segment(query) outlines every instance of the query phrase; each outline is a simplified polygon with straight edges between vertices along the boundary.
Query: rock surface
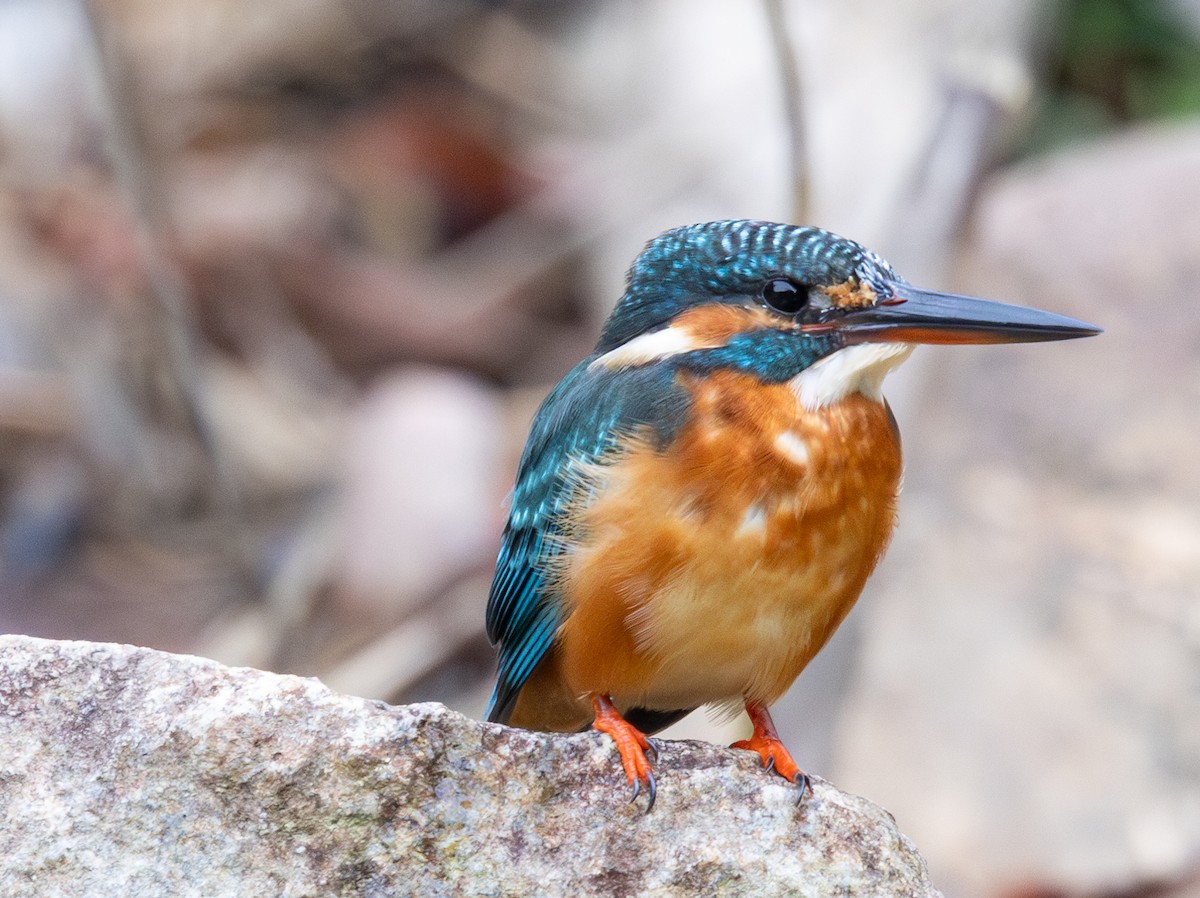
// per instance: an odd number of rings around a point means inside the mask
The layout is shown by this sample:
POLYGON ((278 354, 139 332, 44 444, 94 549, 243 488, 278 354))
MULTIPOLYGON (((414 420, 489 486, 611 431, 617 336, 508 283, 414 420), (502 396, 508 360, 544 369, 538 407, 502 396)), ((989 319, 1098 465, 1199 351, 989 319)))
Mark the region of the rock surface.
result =
POLYGON ((600 735, 547 736, 476 722, 433 704, 394 707, 334 693, 315 680, 224 667, 214 662, 126 646, 0 636, 0 895, 290 895, 878 895, 935 896, 923 860, 884 810, 818 780, 806 801, 797 807, 794 788, 762 772, 749 755, 702 744, 670 743, 661 748, 658 803, 648 816, 631 804, 611 746, 600 735))

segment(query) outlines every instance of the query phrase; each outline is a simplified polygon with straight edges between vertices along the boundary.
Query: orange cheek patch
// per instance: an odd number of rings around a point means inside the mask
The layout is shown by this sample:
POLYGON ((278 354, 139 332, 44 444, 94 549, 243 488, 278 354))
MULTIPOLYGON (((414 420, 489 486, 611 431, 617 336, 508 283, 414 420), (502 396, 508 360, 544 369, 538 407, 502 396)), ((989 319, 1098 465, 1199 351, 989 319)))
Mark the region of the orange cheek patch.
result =
POLYGON ((729 339, 738 334, 771 327, 778 328, 786 322, 762 308, 738 306, 721 303, 710 303, 695 307, 679 315, 672 325, 686 331, 699 347, 713 348, 725 345, 729 339))
POLYGON ((797 330, 795 325, 763 309, 713 302, 691 308, 677 315, 668 327, 639 335, 591 362, 592 370, 604 368, 615 370, 642 365, 690 352, 723 347, 736 335, 766 328, 785 330, 797 330))

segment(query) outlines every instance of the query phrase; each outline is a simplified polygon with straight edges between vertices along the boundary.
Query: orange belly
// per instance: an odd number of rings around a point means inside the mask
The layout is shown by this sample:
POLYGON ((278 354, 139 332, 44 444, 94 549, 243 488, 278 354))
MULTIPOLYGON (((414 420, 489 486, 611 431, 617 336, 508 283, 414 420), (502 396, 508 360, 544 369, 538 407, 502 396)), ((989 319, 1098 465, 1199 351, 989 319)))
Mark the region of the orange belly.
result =
POLYGON ((821 410, 805 410, 788 384, 764 386, 746 375, 723 372, 685 383, 694 398, 691 420, 665 451, 640 442, 609 463, 580 471, 579 497, 566 521, 569 549, 552 575, 568 610, 550 654, 524 688, 512 718, 515 725, 572 730, 591 719, 590 694, 609 693, 618 708, 679 709, 748 699, 769 704, 781 695, 831 635, 856 600, 891 535, 901 468, 899 443, 886 406, 857 393, 821 410))

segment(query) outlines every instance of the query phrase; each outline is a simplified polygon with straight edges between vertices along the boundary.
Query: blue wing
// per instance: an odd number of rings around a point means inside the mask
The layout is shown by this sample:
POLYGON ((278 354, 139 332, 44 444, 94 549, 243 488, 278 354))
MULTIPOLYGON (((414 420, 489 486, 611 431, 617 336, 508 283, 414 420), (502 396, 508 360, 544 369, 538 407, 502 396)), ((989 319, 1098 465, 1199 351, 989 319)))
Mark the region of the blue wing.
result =
POLYGON ((518 468, 517 481, 490 592, 486 620, 488 637, 499 646, 499 667, 496 685, 486 712, 487 720, 506 722, 523 685, 551 647, 564 615, 562 603, 548 583, 550 565, 564 547, 560 538, 563 513, 572 497, 573 484, 566 476, 573 461, 598 462, 614 450, 619 435, 649 426, 660 441, 668 440, 686 415, 686 393, 675 384, 673 367, 651 366, 620 372, 588 370, 589 357, 572 370, 548 396, 534 418, 531 433, 518 468))

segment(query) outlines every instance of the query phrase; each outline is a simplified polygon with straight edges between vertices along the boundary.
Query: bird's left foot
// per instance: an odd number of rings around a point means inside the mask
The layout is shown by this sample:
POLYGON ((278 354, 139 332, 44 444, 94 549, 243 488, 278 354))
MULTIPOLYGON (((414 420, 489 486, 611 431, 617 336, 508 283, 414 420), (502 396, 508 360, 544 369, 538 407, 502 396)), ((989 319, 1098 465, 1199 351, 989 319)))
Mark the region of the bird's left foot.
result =
POLYGON ((757 752, 762 759, 767 770, 775 772, 790 782, 796 783, 800 789, 799 800, 803 800, 805 793, 811 789, 809 778, 798 766, 780 739, 767 709, 762 705, 752 702, 747 702, 746 709, 754 728, 751 738, 733 743, 732 748, 757 752))

